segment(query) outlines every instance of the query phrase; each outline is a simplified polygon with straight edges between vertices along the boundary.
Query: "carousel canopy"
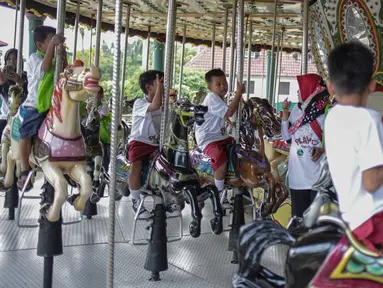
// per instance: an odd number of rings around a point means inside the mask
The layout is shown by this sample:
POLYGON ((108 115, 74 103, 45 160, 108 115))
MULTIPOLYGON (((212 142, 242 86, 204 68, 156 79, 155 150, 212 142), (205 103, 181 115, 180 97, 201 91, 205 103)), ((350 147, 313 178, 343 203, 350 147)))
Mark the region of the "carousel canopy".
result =
MULTIPOLYGON (((187 42, 197 45, 211 45, 214 22, 216 25, 216 45, 221 45, 224 37, 224 26, 225 8, 229 7, 228 32, 228 43, 230 43, 232 0, 183 0, 177 2, 177 31, 176 41, 182 41, 183 24, 187 24, 187 42)), ((156 38, 160 41, 164 41, 165 37, 167 17, 167 0, 134 0, 126 1, 122 2, 132 4, 130 27, 129 34, 135 36, 147 37, 149 27, 151 27, 151 37, 156 38)), ((245 25, 248 26, 251 20, 253 28, 253 50, 271 47, 273 28, 274 0, 263 0, 251 1, 245 0, 245 25)), ((284 0, 277 3, 277 19, 276 28, 278 32, 284 30, 283 45, 285 50, 300 51, 302 40, 302 1, 284 0)), ((67 7, 66 24, 74 25, 77 2, 80 1, 80 23, 87 25, 95 26, 98 1, 88 0, 67 0, 67 7)), ((57 0, 27 0, 26 5, 27 10, 38 16, 56 17, 57 0)), ((104 0, 103 5, 102 30, 114 30, 114 0, 104 0)), ((0 5, 15 7, 16 0, 0 0, 0 5)), ((122 17, 127 16, 125 8, 122 17)))

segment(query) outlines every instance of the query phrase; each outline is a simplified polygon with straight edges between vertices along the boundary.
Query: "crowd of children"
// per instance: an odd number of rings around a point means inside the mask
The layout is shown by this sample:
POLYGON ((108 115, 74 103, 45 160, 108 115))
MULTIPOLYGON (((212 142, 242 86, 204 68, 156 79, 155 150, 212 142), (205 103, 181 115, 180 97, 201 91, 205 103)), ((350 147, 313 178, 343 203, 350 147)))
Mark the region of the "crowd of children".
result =
MULTIPOLYGON (((300 218, 315 196, 311 190, 312 184, 317 180, 319 173, 319 158, 326 151, 333 182, 338 195, 340 209, 343 218, 354 232, 358 239, 371 249, 377 249, 383 245, 383 148, 383 133, 382 116, 376 111, 366 108, 367 96, 375 90, 376 82, 372 80, 374 63, 373 54, 362 43, 353 42, 340 45, 333 50, 328 58, 329 78, 327 87, 322 78, 314 73, 297 77, 299 88, 299 104, 290 112, 290 103, 286 100, 283 104, 282 134, 284 139, 291 141, 289 164, 289 183, 293 208, 292 214, 300 218), (330 101, 330 95, 335 95, 337 105, 327 113, 330 101)), ((7 116, 9 86, 17 84, 23 87, 26 98, 20 109, 20 115, 23 119, 20 127, 21 165, 21 173, 17 186, 22 189, 30 168, 28 159, 31 149, 31 140, 37 133, 51 106, 51 101, 54 85, 54 55, 56 47, 65 41, 64 36, 51 27, 41 26, 34 30, 34 41, 38 50, 29 57, 26 70, 22 77, 16 74, 17 49, 10 49, 5 56, 6 68, 0 72, 0 134, 5 127, 7 116)), ((144 166, 158 150, 163 96, 164 98, 163 71, 150 70, 141 74, 138 80, 144 96, 134 102, 132 117, 132 127, 128 143, 128 157, 130 162, 129 187, 131 192, 134 211, 142 217, 148 217, 149 213, 144 206, 137 212, 140 202, 141 174, 144 166)), ((234 99, 229 106, 225 103, 228 87, 225 72, 219 69, 212 69, 204 75, 209 92, 201 104, 208 107, 204 123, 195 129, 195 137, 198 147, 211 158, 211 165, 214 172, 215 185, 220 193, 224 190, 226 169, 228 160, 226 154, 227 147, 235 140, 226 133, 225 120, 235 113, 244 92, 244 84, 238 83, 234 99)), ((99 98, 101 121, 100 137, 107 151, 104 166, 107 171, 109 160, 111 112, 108 104, 102 105, 99 98)), ((176 101, 176 90, 172 92, 172 102, 176 101)), ((179 211, 167 211, 171 213, 179 213, 179 211)))

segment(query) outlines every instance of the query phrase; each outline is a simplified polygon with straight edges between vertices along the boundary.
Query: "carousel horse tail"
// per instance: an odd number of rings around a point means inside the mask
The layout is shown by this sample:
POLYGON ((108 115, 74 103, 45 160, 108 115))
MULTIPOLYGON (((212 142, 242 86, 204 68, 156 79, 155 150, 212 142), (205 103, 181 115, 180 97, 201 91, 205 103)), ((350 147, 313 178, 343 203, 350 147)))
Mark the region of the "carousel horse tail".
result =
POLYGON ((263 287, 284 287, 284 279, 265 268, 261 266, 261 258, 265 250, 273 245, 282 244, 292 246, 296 240, 287 230, 274 222, 270 220, 263 220, 259 221, 255 221, 243 226, 241 229, 238 241, 238 251, 239 269, 233 279, 233 287, 237 288, 244 287, 250 288, 263 287), (265 285, 261 285, 262 281, 265 285), (269 284, 273 282, 273 286, 269 284))

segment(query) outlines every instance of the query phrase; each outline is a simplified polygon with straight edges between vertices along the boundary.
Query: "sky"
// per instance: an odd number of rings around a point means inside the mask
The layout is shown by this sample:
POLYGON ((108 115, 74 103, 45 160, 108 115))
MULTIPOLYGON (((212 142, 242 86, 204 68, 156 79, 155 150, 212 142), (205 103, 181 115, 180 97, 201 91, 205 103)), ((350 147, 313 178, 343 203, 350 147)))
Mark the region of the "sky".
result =
MULTIPOLYGON (((3 58, 5 53, 8 49, 13 48, 15 25, 14 27, 15 19, 15 10, 10 8, 0 7, 0 15, 1 23, 10 23, 6 27, 2 24, 0 30, 0 40, 4 42, 8 43, 8 46, 0 48, 3 55, 0 61, 2 67, 4 64, 3 58)), ((29 41, 29 26, 28 19, 25 18, 24 23, 24 33, 23 54, 24 58, 28 57, 29 41)), ((70 29, 65 29, 66 42, 70 52, 72 52, 74 47, 74 31, 70 29)), ((110 44, 114 42, 114 32, 107 32, 101 34, 101 44, 103 40, 110 44)), ((84 46, 85 49, 89 49, 90 45, 90 30, 85 27, 84 46)), ((44 25, 56 27, 57 23, 55 19, 46 18, 44 25)), ((81 37, 79 33, 77 47, 77 51, 81 51, 81 37)), ((138 37, 129 37, 129 43, 131 43, 138 39, 138 37)), ((92 43, 94 48, 95 42, 95 37, 94 35, 92 43)), ((124 37, 121 37, 121 42, 123 46, 124 41, 124 37)), ((16 49, 17 47, 18 43, 16 40, 16 49)))

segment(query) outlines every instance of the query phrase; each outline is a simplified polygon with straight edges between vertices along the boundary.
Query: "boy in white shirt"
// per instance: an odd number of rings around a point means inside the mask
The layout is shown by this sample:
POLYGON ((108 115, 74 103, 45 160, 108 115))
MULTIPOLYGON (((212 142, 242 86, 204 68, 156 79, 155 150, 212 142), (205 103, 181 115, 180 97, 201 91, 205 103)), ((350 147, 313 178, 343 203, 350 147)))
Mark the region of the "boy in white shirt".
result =
POLYGON ((336 191, 337 191, 342 218, 346 221, 356 237, 370 249, 375 251, 383 246, 383 138, 383 132, 382 117, 380 113, 374 110, 366 108, 368 95, 375 90, 376 82, 372 80, 374 61, 374 56, 366 46, 359 42, 350 42, 336 47, 330 54, 328 59, 329 77, 328 90, 336 96, 337 105, 332 108, 325 121, 325 134, 326 150, 330 171, 336 191))
POLYGON ((228 91, 228 85, 224 71, 220 69, 213 69, 205 74, 205 80, 208 86, 209 91, 201 105, 208 107, 208 111, 204 117, 205 121, 201 126, 196 125, 195 134, 198 147, 207 155, 211 158, 211 164, 214 174, 215 184, 221 196, 224 186, 228 159, 226 154, 228 145, 232 143, 235 140, 227 134, 225 124, 225 118, 232 117, 237 110, 239 102, 242 98, 242 94, 244 93, 244 85, 238 82, 238 88, 234 99, 229 106, 223 101, 228 91))
MULTIPOLYGON (((32 138, 36 135, 50 108, 54 85, 54 69, 53 60, 55 49, 58 45, 63 43, 66 40, 62 34, 56 34, 56 29, 48 26, 40 26, 35 29, 33 37, 37 48, 37 52, 31 54, 27 62, 28 94, 27 98, 20 109, 20 114, 23 119, 19 130, 21 139, 20 141, 21 163, 21 173, 17 185, 20 191, 23 187, 30 169, 29 162, 29 156, 31 152, 32 138)), ((32 189, 30 182, 26 190, 32 189)))
MULTIPOLYGON (((145 161, 149 160, 153 153, 158 150, 161 119, 161 113, 162 99, 164 91, 163 84, 163 72, 154 70, 148 70, 140 75, 139 80, 140 87, 146 96, 135 101, 132 114, 132 128, 128 143, 128 156, 130 164, 129 187, 132 196, 133 208, 134 212, 137 212, 140 202, 141 174, 143 167, 145 161)), ((148 218, 150 215, 143 205, 139 212, 139 218, 148 218)))

